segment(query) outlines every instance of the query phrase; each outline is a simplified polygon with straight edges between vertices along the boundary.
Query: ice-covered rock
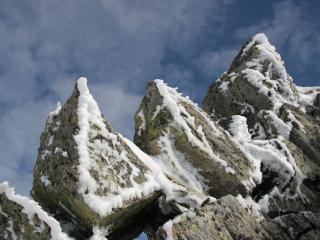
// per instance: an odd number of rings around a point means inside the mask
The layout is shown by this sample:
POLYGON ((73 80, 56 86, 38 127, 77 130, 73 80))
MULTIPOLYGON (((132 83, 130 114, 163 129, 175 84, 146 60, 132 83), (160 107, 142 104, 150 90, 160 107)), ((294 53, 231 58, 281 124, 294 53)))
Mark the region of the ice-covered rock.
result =
POLYGON ((141 212, 153 203, 160 195, 160 185, 152 169, 146 165, 144 161, 130 145, 130 141, 126 139, 112 129, 101 113, 97 104, 87 88, 87 82, 85 78, 80 78, 77 83, 71 96, 63 106, 58 105, 57 109, 49 115, 46 125, 41 137, 37 160, 34 169, 34 178, 32 196, 46 209, 61 219, 74 224, 77 234, 83 233, 84 236, 90 236, 92 229, 97 226, 106 228, 109 233, 115 233, 137 223, 141 216, 141 212))
POLYGON ((164 169, 182 182, 192 188, 215 197, 220 197, 228 194, 232 194, 236 195, 240 193, 246 195, 254 185, 251 174, 255 169, 250 160, 245 157, 238 144, 231 138, 230 134, 209 118, 210 117, 188 98, 183 96, 174 89, 168 86, 161 80, 156 80, 148 83, 147 90, 147 94, 144 98, 136 114, 136 131, 134 142, 143 150, 148 154, 164 169))
POLYGON ((55 219, 47 214, 38 204, 38 203, 26 197, 21 196, 15 193, 13 188, 11 188, 7 182, 0 183, 0 239, 17 240, 23 239, 42 240, 46 239, 57 240, 71 240, 71 238, 67 236, 67 234, 63 233, 59 222, 55 219))

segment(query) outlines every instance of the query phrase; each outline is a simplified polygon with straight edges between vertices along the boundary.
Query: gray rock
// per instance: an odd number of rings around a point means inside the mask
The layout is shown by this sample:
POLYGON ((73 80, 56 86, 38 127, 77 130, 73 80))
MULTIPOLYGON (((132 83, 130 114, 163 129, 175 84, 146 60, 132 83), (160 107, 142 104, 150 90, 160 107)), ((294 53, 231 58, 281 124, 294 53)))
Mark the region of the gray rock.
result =
POLYGON ((5 182, 0 184, 0 239, 6 239, 10 240, 21 239, 46 240, 50 239, 57 240, 72 240, 66 234, 62 232, 60 225, 54 218, 49 216, 36 202, 25 197, 15 194, 13 189, 9 187, 8 183, 5 182))
POLYGON ((319 239, 320 225, 320 217, 319 213, 313 213, 306 211, 305 212, 293 213, 288 213, 273 219, 273 221, 278 223, 289 237, 292 239, 319 239))
POLYGON ((292 78, 288 75, 285 69, 284 64, 280 56, 269 42, 264 34, 257 34, 249 41, 244 45, 239 53, 233 61, 228 71, 223 74, 220 78, 211 85, 207 94, 204 100, 204 109, 208 114, 217 115, 217 118, 227 118, 233 115, 242 115, 247 117, 249 128, 252 128, 256 122, 254 115, 263 110, 272 110, 279 107, 279 102, 284 101, 289 102, 293 104, 297 103, 299 98, 297 90, 292 82, 292 78))
POLYGON ((276 154, 290 163, 294 172, 287 182, 280 181, 285 173, 276 168, 267 168, 264 164, 269 162, 262 162, 261 169, 263 176, 262 183, 255 188, 252 195, 257 202, 264 197, 268 200, 268 208, 266 212, 266 218, 270 221, 282 220, 283 233, 293 239, 299 239, 309 235, 311 239, 316 239, 317 228, 304 224, 307 220, 303 218, 305 212, 308 212, 309 219, 313 219, 313 226, 319 219, 318 210, 320 206, 320 180, 319 176, 320 136, 318 116, 319 104, 319 88, 305 88, 297 87, 287 73, 280 56, 264 35, 258 34, 251 39, 242 49, 229 68, 217 81, 210 86, 208 93, 204 100, 204 110, 218 120, 220 124, 227 129, 232 115, 241 115, 247 118, 247 123, 252 137, 251 144, 264 144, 267 148, 274 149, 276 154), (291 234, 290 228, 295 228, 296 232, 291 234))
POLYGON ((214 202, 209 202, 199 209, 185 213, 168 222, 161 228, 159 230, 155 239, 160 240, 168 239, 173 240, 180 240, 184 239, 193 240, 208 240, 206 239, 218 240, 225 239, 223 240, 250 239, 291 239, 283 233, 281 227, 277 224, 271 222, 267 222, 261 215, 259 220, 257 216, 254 216, 249 208, 242 205, 240 203, 235 197, 228 195, 214 202))
MULTIPOLYGON (((292 113, 295 119, 291 122, 293 127, 290 134, 289 140, 301 149, 305 155, 317 165, 320 166, 320 127, 314 119, 297 108, 288 104, 284 104, 280 110, 280 118, 287 122, 291 121, 290 117, 289 114, 292 113)), ((318 176, 320 173, 318 171, 318 176)))
POLYGON ((209 116, 187 98, 184 97, 173 89, 169 87, 160 80, 147 83, 147 94, 144 98, 136 114, 135 121, 135 132, 134 143, 148 154, 152 156, 175 177, 191 187, 215 197, 220 197, 229 194, 240 194, 247 195, 249 190, 245 183, 250 177, 250 172, 254 169, 250 162, 241 151, 239 147, 227 132, 216 123, 210 120, 209 116))
POLYGON ((45 129, 41 134, 40 145, 37 160, 34 169, 34 178, 32 195, 45 209, 54 214, 60 219, 69 222, 73 222, 77 227, 77 234, 81 233, 83 237, 90 236, 93 227, 98 226, 107 228, 110 234, 122 231, 130 225, 134 225, 141 216, 141 212, 153 203, 161 194, 158 190, 159 186, 147 178, 150 170, 125 142, 123 138, 111 128, 108 122, 104 119, 92 97, 86 88, 86 80, 79 79, 71 96, 61 108, 50 114, 45 129), (90 118, 80 118, 79 108, 81 101, 86 103, 82 106, 90 118), (79 150, 88 154, 87 162, 83 163, 85 158, 80 159, 79 150), (86 131, 81 130, 79 121, 89 126, 86 131), (80 131, 85 132, 84 136, 79 139, 80 131), (81 171, 85 173, 81 177, 81 171), (80 143, 83 144, 80 150, 80 143))

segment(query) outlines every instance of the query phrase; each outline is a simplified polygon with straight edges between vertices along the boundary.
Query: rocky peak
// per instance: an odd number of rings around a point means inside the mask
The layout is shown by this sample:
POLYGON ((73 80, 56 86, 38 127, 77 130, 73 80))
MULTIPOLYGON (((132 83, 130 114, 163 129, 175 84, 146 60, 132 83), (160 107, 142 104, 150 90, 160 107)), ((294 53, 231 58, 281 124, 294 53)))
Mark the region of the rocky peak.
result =
MULTIPOLYGON (((318 221, 316 210, 319 206, 319 191, 314 187, 319 185, 320 163, 317 157, 320 153, 317 149, 319 139, 317 117, 318 109, 317 105, 318 87, 300 87, 295 85, 285 69, 281 57, 263 34, 258 34, 253 37, 242 49, 233 62, 229 70, 210 86, 208 93, 204 100, 204 108, 214 119, 218 119, 220 124, 225 127, 242 146, 245 152, 260 165, 262 180, 250 196, 256 201, 267 218, 278 221, 282 221, 286 229, 292 227, 293 222, 301 221, 300 226, 296 226, 297 230, 304 225, 302 221, 310 221, 301 216, 306 210, 310 215, 303 215, 311 221, 318 221)), ((293 239, 297 233, 289 233, 293 239)))
POLYGON ((270 44, 267 38, 264 34, 257 34, 249 41, 244 45, 239 53, 233 61, 229 69, 216 81, 210 86, 209 91, 204 101, 204 110, 211 114, 217 114, 218 118, 223 117, 228 117, 234 114, 244 114, 248 116, 256 113, 261 110, 278 110, 285 102, 298 107, 299 99, 298 92, 286 70, 283 62, 280 56, 276 51, 275 47, 270 44))
POLYGON ((225 195, 229 193, 235 195, 239 193, 246 195, 255 184, 252 178, 252 172, 255 171, 255 167, 245 156, 227 132, 216 123, 203 111, 187 97, 185 97, 175 89, 168 86, 161 80, 156 80, 149 83, 147 87, 147 95, 143 100, 136 114, 136 128, 135 143, 148 154, 152 156, 157 163, 182 182, 187 183, 189 187, 193 188, 204 193, 208 193, 212 196, 217 197, 225 195))
POLYGON ((254 36, 243 46, 238 54, 233 61, 228 72, 239 72, 247 68, 257 70, 265 76, 267 76, 271 79, 281 79, 287 81, 292 82, 292 78, 288 75, 283 62, 279 53, 277 52, 275 46, 271 45, 266 35, 262 33, 259 33, 254 36))
POLYGON ((126 215, 136 216, 140 212, 159 196, 160 185, 153 177, 149 168, 132 150, 121 135, 114 131, 102 115, 96 102, 90 93, 85 78, 80 78, 77 83, 71 96, 62 107, 58 106, 57 110, 51 113, 48 118, 45 129, 41 136, 38 158, 34 170, 34 180, 32 196, 52 213, 62 213, 63 218, 78 222, 84 232, 90 232, 95 225, 100 226, 112 225, 109 230, 123 229, 128 218, 123 222, 121 216, 126 215))

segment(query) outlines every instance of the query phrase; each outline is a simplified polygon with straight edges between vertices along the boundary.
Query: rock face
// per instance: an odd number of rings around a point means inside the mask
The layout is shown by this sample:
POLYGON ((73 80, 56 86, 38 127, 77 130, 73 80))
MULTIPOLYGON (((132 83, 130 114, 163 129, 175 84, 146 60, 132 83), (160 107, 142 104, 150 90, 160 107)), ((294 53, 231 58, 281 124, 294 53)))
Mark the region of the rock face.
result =
POLYGON ((292 83, 292 79, 287 73, 284 67, 284 64, 279 54, 275 51, 275 47, 272 46, 264 34, 256 34, 249 42, 243 46, 241 50, 232 63, 229 70, 222 75, 219 79, 210 86, 208 93, 204 100, 204 110, 209 113, 215 115, 219 118, 229 117, 233 115, 244 115, 251 120, 251 116, 262 110, 271 110, 279 108, 284 103, 289 103, 293 105, 297 105, 299 100, 298 91, 292 83))
POLYGON ((57 240, 72 240, 66 234, 62 232, 59 222, 42 210, 40 206, 34 201, 16 194, 13 189, 9 187, 8 182, 0 183, 0 239, 10 239, 14 240, 19 239, 25 239, 44 240, 48 239, 57 240))
POLYGON ((103 117, 95 101, 91 95, 86 85, 86 79, 80 78, 75 86, 73 94, 62 107, 58 106, 57 110, 51 113, 47 121, 45 129, 41 136, 40 146, 34 172, 34 179, 32 195, 43 207, 60 218, 74 222, 80 232, 89 233, 94 226, 108 227, 108 231, 117 232, 124 229, 135 221, 134 218, 138 218, 140 212, 153 203, 161 195, 158 191, 160 187, 153 177, 151 171, 126 143, 123 137, 114 131, 103 117))
POLYGON ((320 171, 320 149, 318 109, 319 88, 315 87, 304 88, 296 86, 286 71, 280 56, 269 42, 265 35, 257 34, 245 45, 232 63, 230 69, 219 78, 216 82, 212 84, 207 95, 204 100, 204 108, 214 119, 218 119, 220 124, 230 131, 233 136, 242 146, 247 153, 260 167, 262 175, 262 182, 253 191, 251 195, 259 205, 266 218, 282 226, 288 236, 293 239, 301 239, 306 234, 316 240, 319 217, 318 212, 320 201, 319 181, 320 171), (291 229, 296 228, 296 232, 291 229))
POLYGON ((241 151, 239 147, 226 131, 217 124, 210 120, 209 116, 190 100, 179 93, 174 89, 169 87, 161 80, 156 80, 149 83, 147 87, 147 95, 143 100, 136 114, 136 131, 134 142, 143 150, 150 155, 171 174, 190 186, 190 187, 215 197, 220 197, 228 194, 232 194, 236 195, 240 193, 245 195, 249 192, 252 185, 251 173, 255 168, 241 151))
POLYGON ((258 240, 265 239, 289 239, 286 235, 282 236, 282 231, 280 227, 270 222, 266 222, 263 217, 259 220, 258 218, 249 206, 247 206, 245 201, 239 197, 239 200, 230 195, 228 195, 218 200, 205 203, 200 209, 194 210, 190 210, 164 224, 158 231, 155 239, 160 240, 168 239, 172 240, 189 239, 187 240, 220 239, 228 240, 239 239, 254 239, 258 240))

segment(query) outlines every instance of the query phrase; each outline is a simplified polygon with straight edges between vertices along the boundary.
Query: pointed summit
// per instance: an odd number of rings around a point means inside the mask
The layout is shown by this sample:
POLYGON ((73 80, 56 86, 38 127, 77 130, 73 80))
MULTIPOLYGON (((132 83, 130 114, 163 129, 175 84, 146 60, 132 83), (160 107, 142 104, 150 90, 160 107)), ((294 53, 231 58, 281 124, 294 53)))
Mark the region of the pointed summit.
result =
POLYGON ((177 90, 168 86, 161 80, 156 80, 148 83, 147 90, 147 94, 144 98, 136 114, 136 128, 135 143, 142 149, 151 156, 172 175, 179 179, 190 187, 215 197, 223 196, 230 193, 236 195, 240 193, 246 195, 253 183, 250 177, 250 173, 254 168, 227 132, 209 118, 210 117, 188 98, 177 92, 177 90))
MULTIPOLYGON (((319 108, 318 101, 319 97, 319 87, 299 87, 295 85, 285 69, 284 64, 280 56, 264 34, 257 34, 243 46, 241 50, 232 63, 229 69, 215 82, 210 87, 208 93, 204 100, 204 110, 214 118, 218 119, 220 124, 225 127, 242 146, 249 155, 256 161, 260 161, 262 181, 254 190, 251 196, 257 201, 265 215, 273 219, 278 218, 289 230, 292 223, 299 219, 301 225, 295 228, 303 228, 306 218, 316 219, 320 201, 320 193, 314 186, 319 186, 320 153, 319 124, 317 119, 319 108), (310 216, 302 216, 306 210, 310 212, 310 216), (293 212, 285 216, 280 213, 293 212)), ((296 233, 290 233, 293 239, 296 233)))
POLYGON ((95 225, 108 228, 109 234, 124 228, 129 224, 133 224, 133 217, 137 215, 160 195, 159 191, 160 187, 151 170, 145 163, 129 146, 126 140, 111 128, 110 124, 104 119, 96 102, 90 92, 85 78, 80 78, 77 82, 72 95, 62 107, 58 105, 57 110, 51 113, 48 118, 45 129, 42 133, 38 152, 38 156, 34 170, 33 196, 42 206, 63 220, 69 219, 86 234, 90 235, 90 232, 95 225))
POLYGON ((264 75, 269 75, 270 79, 280 79, 290 81, 292 81, 291 77, 287 73, 282 60, 280 54, 276 52, 276 48, 272 45, 270 43, 266 35, 262 33, 259 33, 252 37, 252 39, 245 44, 240 51, 232 63, 229 72, 240 71, 248 68, 257 70, 264 75), (243 69, 240 68, 243 67, 243 69))
POLYGON ((281 57, 276 51, 275 47, 270 44, 267 37, 261 33, 256 35, 244 45, 239 53, 233 61, 228 71, 224 73, 221 77, 210 86, 209 91, 204 100, 204 110, 210 114, 215 114, 219 117, 229 117, 236 114, 244 114, 248 116, 261 110, 277 110, 285 103, 297 106, 299 101, 298 91, 292 82, 292 78, 288 75, 281 57))

